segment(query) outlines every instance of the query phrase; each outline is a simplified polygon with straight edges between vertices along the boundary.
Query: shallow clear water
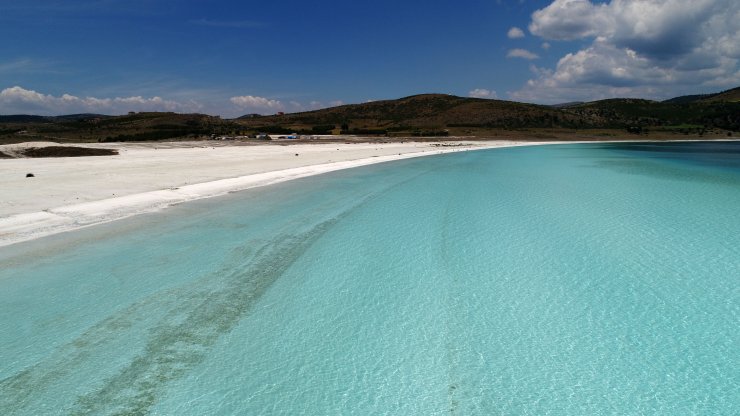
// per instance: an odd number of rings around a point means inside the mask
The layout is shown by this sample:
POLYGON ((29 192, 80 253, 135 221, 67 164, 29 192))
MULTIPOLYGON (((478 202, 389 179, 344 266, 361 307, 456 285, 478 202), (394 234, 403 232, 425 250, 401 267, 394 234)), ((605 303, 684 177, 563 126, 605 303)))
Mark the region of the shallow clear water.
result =
POLYGON ((565 145, 502 149, 433 156, 337 172, 210 200, 184 204, 165 211, 0 249, 0 415, 72 414, 400 414, 736 414, 740 405, 740 215, 740 148, 739 144, 696 143, 676 145, 565 145))

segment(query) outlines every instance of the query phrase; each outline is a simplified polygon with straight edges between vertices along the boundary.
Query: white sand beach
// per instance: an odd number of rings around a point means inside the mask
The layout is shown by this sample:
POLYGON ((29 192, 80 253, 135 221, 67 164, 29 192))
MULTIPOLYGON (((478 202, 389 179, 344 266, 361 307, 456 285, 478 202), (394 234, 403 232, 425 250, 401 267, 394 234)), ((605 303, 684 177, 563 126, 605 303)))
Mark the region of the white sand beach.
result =
MULTIPOLYGON (((532 142, 500 141, 470 142, 343 143, 240 145, 235 143, 205 142, 80 144, 85 147, 117 149, 120 155, 111 156, 2 159, 0 165, 0 246, 6 245, 165 208, 170 205, 337 170, 400 159, 451 152, 489 148, 537 144, 532 142), (30 172, 35 177, 25 177, 30 172)), ((30 143, 0 146, 0 151, 11 154, 20 147, 56 145, 56 143, 30 143)))

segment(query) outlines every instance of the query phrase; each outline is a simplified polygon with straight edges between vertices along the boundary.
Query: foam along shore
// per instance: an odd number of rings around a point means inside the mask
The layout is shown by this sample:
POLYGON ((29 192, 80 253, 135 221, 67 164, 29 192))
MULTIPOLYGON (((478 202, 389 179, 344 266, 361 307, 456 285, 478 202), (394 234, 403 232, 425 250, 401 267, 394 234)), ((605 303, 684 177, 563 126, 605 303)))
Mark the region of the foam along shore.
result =
MULTIPOLYGON (((175 204, 338 170, 401 159, 458 151, 535 144, 531 142, 491 141, 487 142, 383 143, 331 143, 282 146, 275 144, 257 146, 213 145, 204 142, 141 144, 97 144, 93 146, 119 149, 119 156, 70 158, 14 159, 0 161, 0 186, 3 196, 0 200, 0 246, 6 245, 162 209, 175 204), (27 173, 33 173, 34 177, 26 177, 27 173)), ((48 145, 34 142, 34 146, 48 145)))

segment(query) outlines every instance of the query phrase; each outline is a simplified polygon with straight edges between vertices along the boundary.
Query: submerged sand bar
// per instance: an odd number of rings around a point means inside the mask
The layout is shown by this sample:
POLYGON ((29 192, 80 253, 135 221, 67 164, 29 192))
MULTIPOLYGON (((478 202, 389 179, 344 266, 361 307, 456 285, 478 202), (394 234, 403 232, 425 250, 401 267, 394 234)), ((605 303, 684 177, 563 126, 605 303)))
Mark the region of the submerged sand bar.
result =
POLYGON ((342 169, 395 160, 443 153, 487 148, 537 144, 532 142, 489 141, 485 142, 330 143, 282 145, 276 144, 253 146, 213 144, 208 142, 137 144, 96 144, 84 146, 118 149, 120 154, 116 156, 0 160, 0 246, 6 245, 156 210, 175 204, 342 169), (33 173, 34 177, 26 179, 26 173, 33 173))

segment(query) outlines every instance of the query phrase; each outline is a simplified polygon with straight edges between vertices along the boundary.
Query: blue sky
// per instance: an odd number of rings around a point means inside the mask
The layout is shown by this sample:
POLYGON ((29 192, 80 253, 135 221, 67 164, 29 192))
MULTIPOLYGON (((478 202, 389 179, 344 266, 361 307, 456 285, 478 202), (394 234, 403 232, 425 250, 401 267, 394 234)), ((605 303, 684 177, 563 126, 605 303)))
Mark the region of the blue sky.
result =
POLYGON ((0 114, 24 113, 49 114, 88 112, 119 114, 131 110, 163 110, 199 112, 230 117, 252 112, 294 111, 432 92, 543 103, 552 103, 623 96, 662 99, 681 94, 719 91, 740 85, 740 2, 733 0, 604 0, 345 1, 123 0, 0 0, 0 114))

